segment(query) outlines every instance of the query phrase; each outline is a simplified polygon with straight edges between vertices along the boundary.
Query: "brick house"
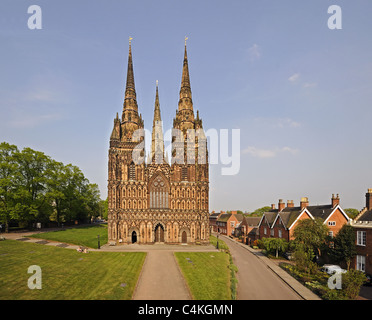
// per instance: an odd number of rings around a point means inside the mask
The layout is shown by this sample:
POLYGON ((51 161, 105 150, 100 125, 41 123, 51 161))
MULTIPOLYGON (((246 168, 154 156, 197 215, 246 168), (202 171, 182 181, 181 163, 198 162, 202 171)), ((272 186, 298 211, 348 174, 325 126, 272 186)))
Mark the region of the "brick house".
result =
POLYGON ((259 228, 259 238, 268 237, 272 237, 283 238, 288 241, 293 240, 294 236, 293 234, 298 222, 304 219, 309 219, 322 218, 329 229, 330 236, 335 236, 342 227, 345 224, 349 222, 349 218, 340 206, 339 203, 339 196, 332 195, 331 204, 323 205, 309 206, 309 202, 307 197, 301 197, 300 206, 295 207, 293 201, 294 200, 287 200, 287 207, 281 198, 279 201, 277 210, 273 204, 271 211, 264 214, 261 220, 259 228))
POLYGON ((350 267, 364 272, 367 274, 372 274, 372 189, 368 189, 368 191, 366 194, 366 206, 363 208, 355 219, 350 222, 350 225, 355 228, 356 237, 356 241, 357 253, 356 257, 352 261, 350 267))
POLYGON ((214 212, 214 211, 210 214, 209 219, 210 231, 212 232, 216 232, 218 231, 217 220, 221 215, 225 213, 224 211, 218 212, 214 212))
POLYGON ((243 219, 238 228, 240 229, 240 234, 242 237, 242 242, 248 245, 252 244, 254 240, 258 239, 258 226, 261 219, 261 217, 251 217, 243 216, 243 219))
POLYGON ((269 211, 271 212, 265 212, 262 216, 260 221, 258 227, 259 238, 261 239, 265 237, 267 238, 271 236, 271 228, 275 219, 277 212, 273 212, 269 211))
POLYGON ((242 214, 238 214, 237 211, 233 211, 230 213, 225 213, 220 215, 216 222, 218 230, 218 232, 224 235, 228 235, 229 236, 234 234, 235 227, 243 220, 243 216, 242 214))

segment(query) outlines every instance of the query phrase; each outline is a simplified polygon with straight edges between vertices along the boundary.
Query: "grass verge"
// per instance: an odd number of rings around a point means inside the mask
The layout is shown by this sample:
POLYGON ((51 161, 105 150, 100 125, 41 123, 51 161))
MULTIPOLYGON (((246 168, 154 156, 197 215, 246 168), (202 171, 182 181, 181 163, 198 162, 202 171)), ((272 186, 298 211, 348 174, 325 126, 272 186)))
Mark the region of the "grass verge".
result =
POLYGON ((74 250, 29 243, 25 243, 13 240, 0 241, 0 300, 123 300, 128 300, 132 297, 146 254, 142 252, 125 253, 117 252, 100 252, 80 253, 74 250), (32 275, 27 272, 30 265, 40 266, 42 273, 42 289, 29 289, 28 280, 32 275))
POLYGON ((229 256, 223 252, 176 252, 175 255, 182 272, 191 292, 193 299, 198 300, 230 300, 231 298, 230 280, 229 263, 229 256))
POLYGON ((64 229, 56 231, 42 233, 31 235, 30 237, 43 239, 48 240, 61 242, 78 245, 84 246, 97 249, 98 247, 98 234, 100 237, 100 244, 101 246, 107 243, 108 239, 107 225, 94 225, 92 226, 87 226, 64 229))

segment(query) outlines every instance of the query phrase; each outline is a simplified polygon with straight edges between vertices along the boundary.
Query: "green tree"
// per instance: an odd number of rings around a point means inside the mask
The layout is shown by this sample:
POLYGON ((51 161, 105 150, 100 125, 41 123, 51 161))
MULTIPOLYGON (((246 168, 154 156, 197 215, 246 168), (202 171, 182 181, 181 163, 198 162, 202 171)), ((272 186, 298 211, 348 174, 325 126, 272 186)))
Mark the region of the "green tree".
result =
POLYGON ((340 230, 336 236, 332 240, 333 244, 333 248, 331 247, 329 251, 332 258, 338 262, 346 261, 347 266, 347 270, 349 270, 351 261, 357 254, 355 241, 356 241, 355 231, 353 227, 345 224, 340 230))
POLYGON ((48 195, 50 199, 52 207, 54 207, 55 217, 58 227, 63 220, 63 216, 66 209, 66 190, 68 182, 67 175, 65 167, 63 163, 54 161, 52 164, 53 168, 52 173, 52 178, 48 186, 49 188, 48 195))
POLYGON ((321 248, 325 242, 327 238, 328 234, 328 227, 324 224, 322 219, 316 218, 315 220, 311 219, 300 220, 297 226, 294 231, 295 240, 293 240, 292 244, 294 248, 294 259, 298 267, 308 272, 308 273, 312 273, 316 271, 316 265, 313 261, 316 255, 321 255, 321 248))
POLYGON ((107 198, 104 200, 100 200, 99 203, 99 217, 100 215, 102 219, 107 219, 108 217, 108 200, 107 198))
POLYGON ((43 153, 26 147, 20 152, 16 146, 3 142, 0 146, 0 222, 4 224, 7 232, 10 219, 16 220, 22 225, 30 227, 36 222, 47 222, 54 219, 59 224, 63 221, 80 220, 84 221, 100 213, 99 205, 100 199, 100 194, 98 186, 89 182, 79 168, 70 164, 66 166, 52 159, 43 153))
POLYGON ((295 238, 294 242, 298 247, 299 245, 306 251, 312 251, 320 256, 321 254, 320 248, 324 243, 328 235, 329 230, 327 226, 323 223, 324 221, 320 218, 313 219, 308 219, 300 220, 296 228, 295 229, 293 234, 295 238))
POLYGON ((47 219, 50 212, 50 204, 48 201, 48 184, 52 176, 51 158, 41 152, 33 150, 30 148, 24 148, 22 151, 15 154, 15 158, 19 165, 19 183, 17 187, 19 196, 17 205, 19 217, 19 220, 31 227, 32 223, 38 221, 47 219))
POLYGON ((278 258, 278 254, 279 252, 283 252, 287 249, 288 245, 288 243, 285 239, 281 238, 263 238, 263 242, 266 249, 266 250, 271 251, 275 251, 276 255, 276 258, 278 258))
POLYGON ((350 219, 355 219, 355 218, 359 213, 360 212, 356 209, 352 208, 346 208, 348 209, 344 209, 344 212, 348 215, 350 219))
POLYGON ((266 206, 259 208, 255 210, 255 211, 250 214, 251 216, 255 216, 259 217, 263 215, 263 213, 267 212, 271 210, 271 207, 269 206, 266 206))
POLYGON ((19 152, 18 148, 14 145, 11 145, 3 141, 0 145, 0 223, 3 223, 5 226, 5 232, 9 232, 9 223, 11 219, 17 219, 17 208, 16 204, 18 185, 18 174, 19 167, 15 157, 15 154, 19 152))

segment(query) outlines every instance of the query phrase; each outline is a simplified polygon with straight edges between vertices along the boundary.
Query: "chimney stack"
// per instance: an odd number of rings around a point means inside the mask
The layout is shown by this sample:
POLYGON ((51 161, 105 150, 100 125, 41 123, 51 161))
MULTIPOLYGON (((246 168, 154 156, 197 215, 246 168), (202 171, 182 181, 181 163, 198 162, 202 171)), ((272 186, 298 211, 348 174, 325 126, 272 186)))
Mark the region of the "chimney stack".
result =
POLYGON ((271 204, 271 210, 275 210, 275 204, 271 204))
POLYGON ((301 209, 306 208, 309 204, 308 198, 306 197, 302 197, 300 203, 300 207, 301 209))
POLYGON ((372 209, 372 189, 370 188, 366 194, 366 207, 368 211, 372 209))
POLYGON ((237 214, 237 211, 231 211, 231 214, 237 214))
POLYGON ((332 204, 332 208, 333 208, 338 205, 339 205, 340 201, 339 194, 336 195, 336 197, 333 193, 332 195, 331 204, 332 204))
POLYGON ((279 199, 278 208, 278 212, 281 212, 285 207, 285 202, 284 204, 283 199, 279 199))
POLYGON ((287 200, 287 207, 291 208, 294 207, 294 201, 292 200, 287 200))

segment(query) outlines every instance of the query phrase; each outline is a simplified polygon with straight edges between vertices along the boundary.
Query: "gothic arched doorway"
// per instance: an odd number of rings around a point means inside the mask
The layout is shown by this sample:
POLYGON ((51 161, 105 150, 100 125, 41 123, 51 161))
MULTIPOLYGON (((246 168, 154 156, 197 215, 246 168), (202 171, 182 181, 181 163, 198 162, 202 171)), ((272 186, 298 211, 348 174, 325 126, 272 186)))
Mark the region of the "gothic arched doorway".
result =
POLYGON ((162 225, 160 224, 158 224, 155 228, 155 242, 164 242, 164 229, 162 225))
POLYGON ((133 231, 132 234, 132 238, 131 236, 132 240, 132 243, 136 243, 137 241, 137 235, 136 231, 133 231))
POLYGON ((182 234, 182 243, 187 243, 187 235, 186 231, 183 231, 182 234))

